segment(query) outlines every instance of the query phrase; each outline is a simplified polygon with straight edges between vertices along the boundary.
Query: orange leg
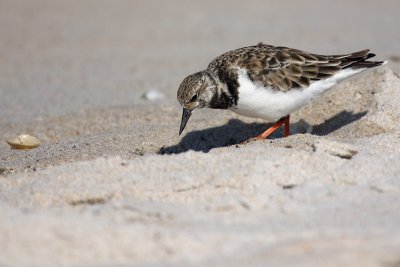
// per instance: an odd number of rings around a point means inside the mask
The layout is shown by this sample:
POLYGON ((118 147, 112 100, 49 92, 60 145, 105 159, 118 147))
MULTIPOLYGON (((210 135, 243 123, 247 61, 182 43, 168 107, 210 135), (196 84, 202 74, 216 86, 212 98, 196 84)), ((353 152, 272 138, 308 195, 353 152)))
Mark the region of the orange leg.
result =
POLYGON ((288 137, 290 134, 290 115, 286 115, 288 116, 284 117, 284 125, 285 123, 284 130, 284 137, 288 137))
POLYGON ((285 117, 284 117, 279 120, 272 126, 260 135, 255 138, 260 139, 264 139, 266 138, 279 129, 282 125, 282 124, 286 124, 284 126, 284 137, 287 137, 290 133, 290 127, 289 123, 290 119, 290 115, 289 115, 285 117))

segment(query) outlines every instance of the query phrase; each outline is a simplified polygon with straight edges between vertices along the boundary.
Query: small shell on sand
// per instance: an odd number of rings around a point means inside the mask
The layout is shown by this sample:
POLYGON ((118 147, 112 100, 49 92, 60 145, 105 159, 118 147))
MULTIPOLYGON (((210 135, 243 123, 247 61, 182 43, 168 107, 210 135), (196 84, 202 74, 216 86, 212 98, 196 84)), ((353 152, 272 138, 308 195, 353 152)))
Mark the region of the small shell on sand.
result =
POLYGON ((163 94, 160 92, 156 90, 151 90, 147 92, 142 95, 143 98, 147 100, 154 101, 155 101, 165 98, 164 94, 163 94))
POLYGON ((22 134, 13 139, 7 140, 6 141, 12 148, 17 149, 31 149, 35 148, 39 146, 41 142, 36 138, 32 136, 26 134, 22 134))

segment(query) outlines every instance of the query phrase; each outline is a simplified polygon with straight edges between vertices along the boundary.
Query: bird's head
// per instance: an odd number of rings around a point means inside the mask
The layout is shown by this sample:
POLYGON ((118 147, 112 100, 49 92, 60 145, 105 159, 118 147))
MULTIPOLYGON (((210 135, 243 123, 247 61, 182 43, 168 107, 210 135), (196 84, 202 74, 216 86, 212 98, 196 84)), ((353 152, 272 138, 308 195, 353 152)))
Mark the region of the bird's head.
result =
POLYGON ((177 92, 177 99, 183 108, 183 111, 179 134, 180 135, 184 129, 193 111, 200 108, 208 107, 212 100, 216 92, 216 88, 217 86, 212 74, 207 71, 202 71, 194 74, 190 75, 183 80, 177 92))

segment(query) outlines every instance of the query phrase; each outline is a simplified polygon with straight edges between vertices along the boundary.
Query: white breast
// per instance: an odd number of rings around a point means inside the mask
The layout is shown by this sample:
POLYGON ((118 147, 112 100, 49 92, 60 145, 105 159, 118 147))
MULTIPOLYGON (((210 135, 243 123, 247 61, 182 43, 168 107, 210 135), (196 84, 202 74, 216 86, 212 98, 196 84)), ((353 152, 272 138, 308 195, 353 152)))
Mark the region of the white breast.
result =
POLYGON ((319 96, 324 92, 331 88, 339 82, 364 70, 365 69, 346 69, 329 78, 312 83, 309 87, 299 90, 292 90, 288 92, 278 92, 266 87, 253 83, 248 77, 245 71, 239 68, 239 95, 238 104, 229 108, 234 112, 244 116, 264 119, 268 121, 275 121, 298 110, 302 107, 308 104, 314 99, 319 96))

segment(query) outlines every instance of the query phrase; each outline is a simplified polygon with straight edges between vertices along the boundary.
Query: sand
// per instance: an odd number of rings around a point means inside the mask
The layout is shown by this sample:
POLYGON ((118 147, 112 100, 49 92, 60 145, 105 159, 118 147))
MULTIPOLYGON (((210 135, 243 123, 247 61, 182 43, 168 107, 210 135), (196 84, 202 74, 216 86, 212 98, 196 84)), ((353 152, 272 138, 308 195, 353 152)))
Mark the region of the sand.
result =
POLYGON ((187 3, 183 1, 158 2, 106 1, 65 2, 41 1, 3 1, 0 5, 0 59, 0 174, 0 266, 319 266, 400 266, 400 115, 399 38, 394 27, 400 23, 398 1, 353 1, 280 3, 263 1, 187 3), (263 131, 271 123, 236 115, 228 111, 202 110, 192 116, 182 137, 178 136, 181 110, 175 99, 177 87, 186 74, 202 69, 214 56, 227 50, 260 42, 291 46, 322 53, 337 53, 370 48, 382 59, 389 59, 388 64, 344 82, 292 116, 293 135, 284 139, 280 131, 268 140, 243 142, 263 131), (24 151, 12 150, 4 140, 26 132, 44 141, 38 148, 24 151), (142 97, 147 92, 158 92, 156 100, 142 97))

